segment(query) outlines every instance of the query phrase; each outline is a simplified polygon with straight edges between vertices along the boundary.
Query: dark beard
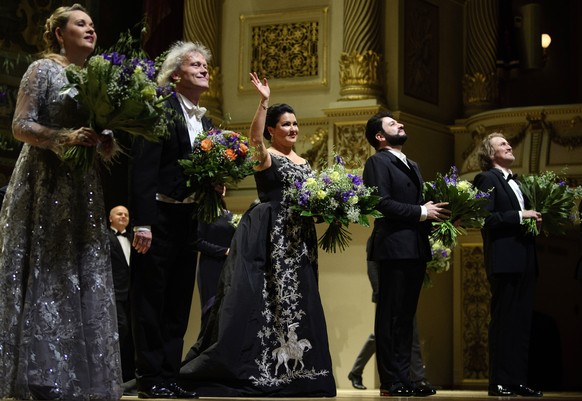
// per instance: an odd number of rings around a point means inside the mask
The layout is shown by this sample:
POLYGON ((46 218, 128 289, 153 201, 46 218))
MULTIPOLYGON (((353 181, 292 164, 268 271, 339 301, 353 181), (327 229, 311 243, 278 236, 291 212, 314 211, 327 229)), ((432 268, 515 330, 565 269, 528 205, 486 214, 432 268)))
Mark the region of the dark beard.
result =
POLYGON ((388 144, 392 146, 401 146, 405 143, 407 139, 407 135, 401 135, 395 136, 384 134, 386 135, 384 135, 388 144))

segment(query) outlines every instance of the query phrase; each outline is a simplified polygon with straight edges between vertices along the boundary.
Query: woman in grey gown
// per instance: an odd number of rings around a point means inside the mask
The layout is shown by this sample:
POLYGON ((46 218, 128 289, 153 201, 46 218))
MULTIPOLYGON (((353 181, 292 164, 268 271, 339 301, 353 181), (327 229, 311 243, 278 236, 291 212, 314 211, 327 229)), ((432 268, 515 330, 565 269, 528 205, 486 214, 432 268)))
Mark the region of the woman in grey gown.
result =
POLYGON ((60 91, 67 82, 64 70, 66 65, 73 63, 81 66, 94 49, 96 36, 92 20, 83 7, 77 5, 59 8, 47 19, 44 36, 46 48, 42 58, 32 63, 22 78, 12 126, 14 137, 24 143, 10 181, 0 214, 0 378, 0 398, 88 400, 108 400, 121 398, 121 372, 109 246, 101 184, 95 168, 79 174, 57 156, 70 145, 97 146, 101 152, 112 148, 112 139, 83 126, 87 124, 87 115, 78 110, 74 100, 60 91))

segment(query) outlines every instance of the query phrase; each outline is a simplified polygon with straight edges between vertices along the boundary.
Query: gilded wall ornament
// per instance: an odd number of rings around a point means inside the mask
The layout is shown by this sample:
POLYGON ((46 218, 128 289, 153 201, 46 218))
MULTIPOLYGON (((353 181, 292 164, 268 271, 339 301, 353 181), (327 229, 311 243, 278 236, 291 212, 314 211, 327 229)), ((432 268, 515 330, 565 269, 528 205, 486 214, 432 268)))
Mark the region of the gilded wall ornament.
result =
POLYGON ((373 51, 369 50, 363 53, 353 51, 350 53, 342 53, 340 57, 340 83, 341 87, 340 92, 341 97, 340 100, 358 100, 374 98, 381 98, 381 93, 380 68, 381 56, 373 51))
POLYGON ((347 168, 356 169, 363 169, 363 163, 372 153, 373 147, 369 146, 365 138, 365 123, 351 123, 339 123, 335 125, 334 132, 334 152, 342 156, 343 159, 347 168))
POLYGON ((488 331, 490 294, 484 266, 482 245, 470 244, 461 244, 460 248, 461 290, 461 327, 462 333, 461 337, 462 357, 462 380, 486 379, 488 375, 488 331))
POLYGON ((271 88, 283 87, 306 88, 317 86, 327 86, 328 32, 328 7, 311 7, 302 9, 266 14, 241 16, 239 90, 244 91, 254 90, 248 79, 249 72, 254 71, 261 77, 267 77, 271 88))

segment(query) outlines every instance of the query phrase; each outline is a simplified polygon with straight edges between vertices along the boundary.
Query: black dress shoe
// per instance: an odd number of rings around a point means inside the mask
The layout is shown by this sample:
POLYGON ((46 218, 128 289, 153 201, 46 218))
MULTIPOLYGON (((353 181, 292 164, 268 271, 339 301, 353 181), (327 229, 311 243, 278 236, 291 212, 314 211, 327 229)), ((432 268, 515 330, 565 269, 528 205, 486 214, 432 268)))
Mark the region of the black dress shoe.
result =
POLYGON ((138 398, 166 398, 173 399, 178 397, 173 391, 161 384, 157 384, 148 389, 142 389, 137 391, 138 398))
POLYGON ((506 386, 495 384, 491 384, 489 385, 488 394, 489 396, 506 397, 514 396, 517 395, 513 392, 506 386))
POLYGON ((198 397, 197 393, 192 391, 188 391, 182 388, 175 382, 171 382, 167 384, 167 388, 171 390, 176 396, 177 398, 186 399, 197 399, 198 397))
POLYGON ((412 388, 405 385, 399 382, 400 383, 395 383, 391 385, 389 389, 380 389, 380 396, 390 396, 407 397, 411 397, 415 396, 415 392, 412 388))
POLYGON ((543 395, 542 391, 536 390, 533 389, 525 385, 513 385, 511 386, 507 386, 512 392, 518 395, 525 397, 542 397, 543 395))
POLYGON ((428 396, 436 394, 436 389, 426 380, 424 379, 419 381, 413 382, 413 388, 416 396, 428 396))
POLYGON ((348 378, 351 382, 353 387, 357 389, 364 390, 368 388, 364 386, 362 381, 362 377, 358 375, 356 375, 350 372, 348 375, 348 378))

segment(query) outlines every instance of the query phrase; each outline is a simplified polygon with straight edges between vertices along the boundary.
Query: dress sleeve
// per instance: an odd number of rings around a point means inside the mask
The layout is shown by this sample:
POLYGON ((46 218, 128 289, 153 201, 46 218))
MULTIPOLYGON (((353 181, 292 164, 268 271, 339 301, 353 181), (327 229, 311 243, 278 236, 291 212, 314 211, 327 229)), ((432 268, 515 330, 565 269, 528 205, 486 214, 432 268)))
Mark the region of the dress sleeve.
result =
POLYGON ((16 105, 12 125, 13 135, 15 139, 27 143, 31 145, 50 149, 58 153, 61 149, 66 138, 66 134, 71 130, 54 127, 48 127, 39 123, 39 116, 42 109, 48 105, 50 95, 49 91, 56 90, 50 87, 50 76, 49 72, 52 61, 45 59, 34 61, 29 67, 22 78, 17 98, 16 105))

